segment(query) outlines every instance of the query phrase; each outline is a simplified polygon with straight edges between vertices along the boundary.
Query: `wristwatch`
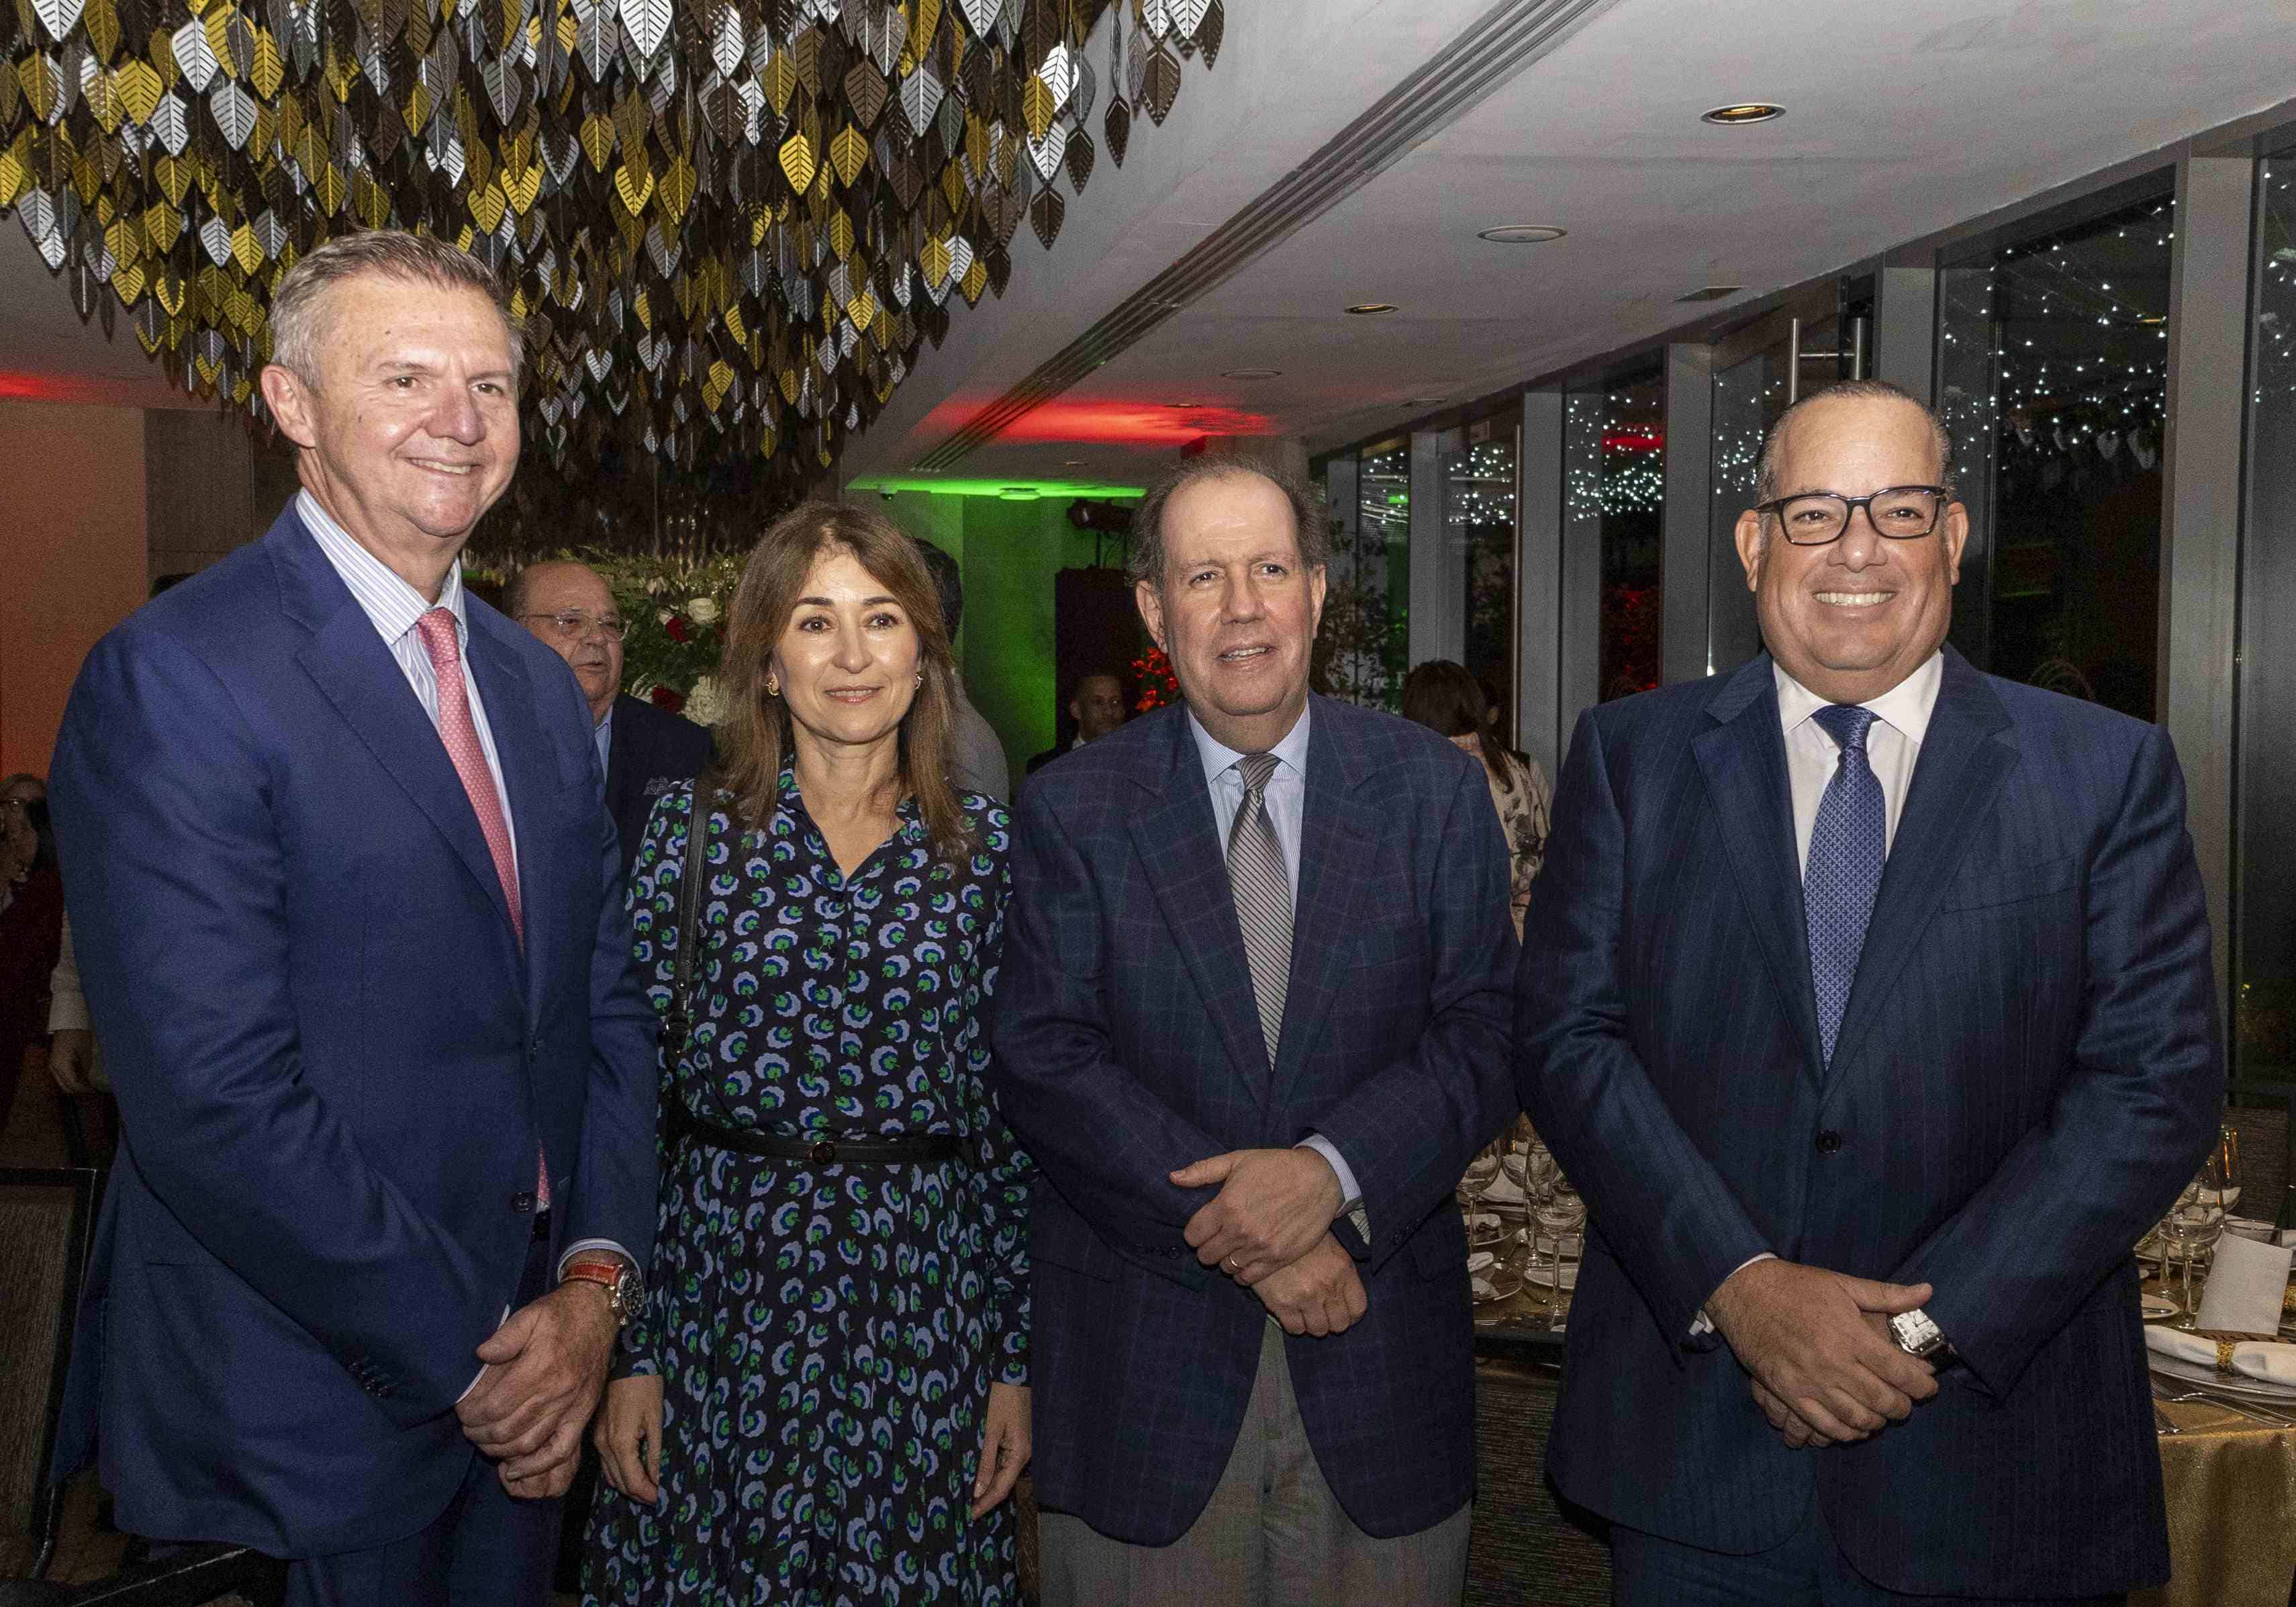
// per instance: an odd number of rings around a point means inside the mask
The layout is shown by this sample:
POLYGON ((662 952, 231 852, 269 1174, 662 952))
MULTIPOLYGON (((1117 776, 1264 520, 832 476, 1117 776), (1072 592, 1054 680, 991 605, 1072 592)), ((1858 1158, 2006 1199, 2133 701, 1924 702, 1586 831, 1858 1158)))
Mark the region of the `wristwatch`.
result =
POLYGON ((630 1263, 616 1256, 578 1257, 562 1270, 561 1284, 578 1280, 595 1282, 606 1289, 618 1328, 626 1328, 643 1310, 644 1300, 644 1279, 630 1263))
POLYGON ((1919 1359, 1927 1359, 1952 1349, 1941 1330, 1921 1308, 1911 1312, 1891 1316, 1890 1326, 1895 1343, 1904 1353, 1919 1359))

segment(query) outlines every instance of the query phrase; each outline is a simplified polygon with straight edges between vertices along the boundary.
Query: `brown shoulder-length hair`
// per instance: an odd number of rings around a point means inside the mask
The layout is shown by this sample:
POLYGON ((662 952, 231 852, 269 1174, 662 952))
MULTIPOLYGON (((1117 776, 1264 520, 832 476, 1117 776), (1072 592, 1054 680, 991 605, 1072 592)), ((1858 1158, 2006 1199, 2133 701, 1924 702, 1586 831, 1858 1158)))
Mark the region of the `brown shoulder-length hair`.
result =
POLYGON ((743 827, 763 827, 776 806, 780 772, 792 752, 792 721, 783 697, 766 692, 773 653, 786 631, 812 566, 824 553, 848 551, 892 597, 918 632, 922 680, 898 729, 898 783, 903 795, 914 798, 937 856, 947 861, 969 856, 976 841, 953 785, 957 674, 933 579, 909 537, 882 514, 849 504, 816 500, 800 506, 771 524, 750 554, 731 606, 721 674, 729 713, 719 729, 722 753, 718 779, 735 795, 735 812, 743 827))
POLYGON ((1400 711, 1403 716, 1449 738, 1474 734, 1485 766, 1503 781, 1509 772, 1506 759, 1489 729, 1487 701, 1479 682, 1464 666, 1448 660, 1429 660, 1410 670, 1402 688, 1400 711))

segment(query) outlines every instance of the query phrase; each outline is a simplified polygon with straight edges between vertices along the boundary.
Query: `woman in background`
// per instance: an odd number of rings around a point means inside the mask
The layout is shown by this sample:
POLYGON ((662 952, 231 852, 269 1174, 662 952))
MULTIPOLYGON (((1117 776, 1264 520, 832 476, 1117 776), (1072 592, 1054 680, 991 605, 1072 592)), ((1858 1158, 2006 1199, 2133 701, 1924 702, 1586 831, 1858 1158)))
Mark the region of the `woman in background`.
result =
POLYGON ((1487 701, 1477 680, 1464 666, 1450 661, 1432 660, 1413 668, 1403 683, 1402 715, 1446 736, 1482 764, 1509 851, 1511 873, 1510 910, 1518 938, 1521 934, 1532 883, 1540 869, 1549 831, 1552 789, 1537 762, 1504 746, 1490 730, 1487 701))
POLYGON ((776 522, 750 556, 729 616, 722 771, 661 797, 631 872, 636 960, 658 1010, 668 1013, 690 828, 698 808, 711 812, 686 1044, 664 1042, 662 1192, 650 1293, 594 1430, 606 1483, 591 1516, 583 1598, 619 1607, 1015 1602, 1011 1491, 1029 1455, 1027 1206, 1030 1167, 985 1090, 982 1018, 995 982, 1007 886, 1007 817, 1003 806, 952 783, 956 674, 929 572, 906 536, 879 514, 815 502, 776 522))

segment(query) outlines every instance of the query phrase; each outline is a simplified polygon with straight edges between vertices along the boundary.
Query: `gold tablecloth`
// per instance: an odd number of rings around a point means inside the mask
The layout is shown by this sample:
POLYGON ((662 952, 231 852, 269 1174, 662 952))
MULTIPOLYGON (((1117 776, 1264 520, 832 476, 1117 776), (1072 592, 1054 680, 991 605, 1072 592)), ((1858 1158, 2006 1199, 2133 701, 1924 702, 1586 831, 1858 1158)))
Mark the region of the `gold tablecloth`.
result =
POLYGON ((2161 1404, 2160 1410, 2181 1431, 2160 1435, 2170 1538, 2172 1575, 2169 1586, 2132 1595, 2132 1607, 2288 1607, 2292 1579, 2296 1578, 2296 1429, 2275 1429, 2206 1403, 2161 1404))

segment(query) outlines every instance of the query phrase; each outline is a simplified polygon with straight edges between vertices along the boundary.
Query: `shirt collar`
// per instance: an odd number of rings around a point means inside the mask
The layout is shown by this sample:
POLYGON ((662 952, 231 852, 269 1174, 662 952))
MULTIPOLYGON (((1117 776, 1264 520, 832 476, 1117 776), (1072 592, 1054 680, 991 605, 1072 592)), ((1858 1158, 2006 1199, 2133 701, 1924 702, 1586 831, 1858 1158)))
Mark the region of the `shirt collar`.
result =
MULTIPOLYGON (((1917 747, 1924 738, 1942 685, 1942 650, 1932 654, 1916 670, 1888 691, 1861 705, 1917 747)), ((1789 735, 1828 703, 1800 684, 1773 660, 1773 668, 1783 730, 1789 735)))
POLYGON ((597 732, 602 734, 611 731, 616 705, 610 701, 604 714, 594 721, 593 729, 597 732))
MULTIPOLYGON (((1226 746, 1213 738, 1190 710, 1185 714, 1210 787, 1218 784, 1219 777, 1247 755, 1226 746)), ((1304 782, 1310 724, 1310 709, 1306 706, 1290 731, 1269 750, 1278 761, 1278 770, 1289 769, 1304 782)))
POLYGON ((468 626, 458 557, 447 570, 438 603, 433 605, 340 526, 307 488, 298 493, 295 507, 304 524, 386 643, 394 643, 414 628, 417 622, 435 606, 448 608, 455 621, 459 649, 468 650, 468 626))

